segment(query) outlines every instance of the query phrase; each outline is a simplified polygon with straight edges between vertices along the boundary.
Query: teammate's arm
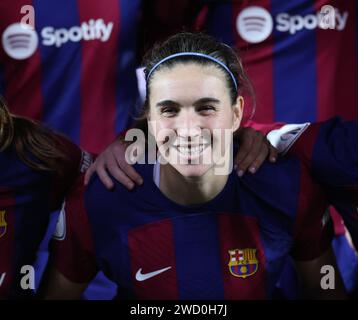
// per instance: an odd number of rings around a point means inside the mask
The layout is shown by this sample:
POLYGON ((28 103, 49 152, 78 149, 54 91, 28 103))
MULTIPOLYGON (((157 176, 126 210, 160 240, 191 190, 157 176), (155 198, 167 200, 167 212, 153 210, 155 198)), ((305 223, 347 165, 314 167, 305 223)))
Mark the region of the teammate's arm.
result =
POLYGON ((98 271, 95 255, 90 224, 85 207, 85 203, 84 199, 85 189, 83 185, 83 176, 80 176, 66 198, 49 248, 49 268, 41 284, 41 291, 40 296, 46 299, 78 299, 89 283, 96 275, 98 271))
MULTIPOLYGON (((139 174, 133 169, 132 165, 127 162, 125 158, 126 149, 131 143, 124 141, 124 135, 122 134, 99 155, 95 161, 87 171, 85 177, 85 184, 88 183, 93 173, 96 172, 104 185, 110 190, 113 186, 113 182, 110 176, 111 175, 129 189, 134 188, 135 184, 140 185, 144 182, 139 174)), ((241 177, 248 169, 252 173, 256 172, 265 160, 269 157, 271 162, 275 162, 277 158, 278 154, 276 150, 269 142, 261 131, 257 131, 249 127, 244 127, 238 130, 237 136, 240 146, 238 153, 235 160, 236 170, 241 177)))
POLYGON ((358 152, 358 121, 343 121, 337 117, 327 121, 310 125, 293 145, 289 152, 297 156, 305 163, 314 179, 324 186, 328 196, 330 204, 334 205, 342 217, 346 226, 351 234, 355 247, 358 248, 358 152))
POLYGON ((237 135, 240 147, 234 161, 234 166, 239 176, 241 176, 247 171, 254 174, 268 157, 270 162, 274 163, 278 156, 278 152, 271 144, 267 139, 265 133, 260 130, 256 130, 252 127, 243 127, 238 130, 237 135))

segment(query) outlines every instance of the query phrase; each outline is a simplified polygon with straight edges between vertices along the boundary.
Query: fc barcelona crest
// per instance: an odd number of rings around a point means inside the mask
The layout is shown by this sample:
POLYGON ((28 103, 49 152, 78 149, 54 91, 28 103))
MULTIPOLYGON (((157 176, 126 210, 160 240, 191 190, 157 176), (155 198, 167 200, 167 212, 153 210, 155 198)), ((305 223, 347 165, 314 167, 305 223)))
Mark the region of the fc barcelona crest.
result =
POLYGON ((236 277, 245 278, 254 274, 258 269, 258 265, 259 263, 256 256, 256 249, 248 248, 244 249, 237 249, 229 250, 230 258, 228 266, 229 266, 229 270, 232 275, 236 277))
POLYGON ((5 235, 7 228, 7 223, 5 219, 5 215, 6 211, 0 211, 0 238, 5 235))

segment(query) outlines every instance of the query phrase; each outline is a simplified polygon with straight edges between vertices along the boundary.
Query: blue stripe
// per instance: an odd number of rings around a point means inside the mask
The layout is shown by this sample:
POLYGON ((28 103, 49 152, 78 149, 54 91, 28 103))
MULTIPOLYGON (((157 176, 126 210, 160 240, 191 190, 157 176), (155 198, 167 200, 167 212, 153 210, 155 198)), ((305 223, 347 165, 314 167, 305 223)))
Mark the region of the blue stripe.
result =
MULTIPOLYGON (((128 230, 123 229, 123 233, 121 236, 121 241, 123 245, 121 247, 122 250, 117 253, 116 255, 112 255, 110 264, 113 266, 121 266, 120 270, 115 270, 111 273, 108 272, 102 264, 100 264, 100 268, 108 278, 115 283, 118 284, 117 289, 117 298, 121 300, 135 299, 134 285, 132 281, 133 278, 131 272, 131 258, 130 258, 128 230), (122 261, 119 263, 116 261, 118 260, 122 261)), ((110 269, 110 266, 107 267, 110 269)))
POLYGON ((249 194, 246 194, 246 189, 239 189, 237 194, 240 194, 240 212, 255 212, 259 219, 259 225, 266 227, 260 229, 260 237, 266 259, 266 265, 261 267, 266 268, 266 289, 269 298, 272 296, 275 285, 280 276, 286 257, 291 249, 292 243, 292 233, 294 224, 297 218, 297 207, 299 203, 301 173, 300 164, 297 158, 279 159, 280 165, 267 163, 263 165, 257 175, 253 178, 248 176, 244 176, 241 181, 249 188, 249 194), (253 191, 262 200, 258 201, 250 195, 253 191), (265 208, 263 210, 262 201, 265 203, 265 208), (274 182, 270 177, 275 176, 274 182), (280 235, 277 238, 271 235, 280 235), (281 188, 286 185, 286 189, 281 188), (278 211, 282 213, 277 214, 278 211))
MULTIPOLYGON (((317 117, 317 98, 316 51, 316 32, 313 30, 302 29, 293 34, 289 32, 281 32, 277 30, 277 22, 276 20, 273 35, 274 44, 273 49, 274 53, 273 66, 274 96, 274 121, 295 122, 315 121, 317 117)), ((279 13, 289 13, 291 17, 295 15, 303 16, 315 13, 314 1, 310 0, 299 0, 291 1, 271 0, 272 15, 275 21, 279 13)))
POLYGON ((32 263, 35 270, 36 276, 35 280, 36 284, 36 290, 38 289, 41 282, 41 279, 46 267, 48 261, 49 253, 48 246, 55 230, 58 219, 59 218, 60 210, 56 210, 56 211, 49 213, 49 221, 46 232, 39 246, 37 254, 36 262, 32 263))
MULTIPOLYGON (((17 269, 13 269, 14 275, 13 287, 18 291, 20 295, 28 293, 20 288, 20 282, 22 275, 20 272, 21 267, 25 265, 34 265, 41 242, 45 236, 49 221, 49 202, 52 183, 48 176, 43 178, 45 179, 32 180, 37 178, 33 175, 27 175, 27 179, 35 187, 21 191, 18 189, 15 196, 16 208, 14 212, 15 216, 15 227, 13 265, 17 269)), ((36 273, 39 277, 41 275, 36 273)))
POLYGON ((182 219, 175 219, 173 223, 177 274, 179 299, 224 299, 224 289, 222 281, 222 268, 220 264, 220 255, 217 218, 217 215, 202 215, 187 216, 182 219), (189 282, 192 287, 185 287, 184 284, 188 285, 189 282))
POLYGON ((235 38, 233 32, 234 28, 233 27, 232 14, 233 7, 232 3, 226 3, 222 4, 214 4, 210 5, 207 18, 208 22, 206 26, 207 31, 210 35, 227 44, 231 46, 235 46, 235 38))
POLYGON ((33 3, 36 14, 36 28, 40 38, 40 43, 39 47, 41 56, 42 80, 41 84, 44 102, 43 121, 51 127, 69 136, 77 143, 79 143, 80 137, 80 117, 81 103, 80 94, 81 62, 81 46, 80 42, 76 42, 68 41, 59 47, 54 45, 48 46, 43 44, 44 38, 40 32, 46 27, 61 28, 68 29, 75 26, 80 26, 77 4, 75 0, 68 1, 46 0, 47 1, 34 0, 33 3))
POLYGON ((133 123, 134 119, 139 113, 139 95, 137 83, 136 73, 135 71, 138 65, 137 60, 138 29, 139 21, 139 16, 141 8, 141 0, 119 0, 120 17, 117 70, 116 93, 116 132, 118 133, 130 127, 133 123))

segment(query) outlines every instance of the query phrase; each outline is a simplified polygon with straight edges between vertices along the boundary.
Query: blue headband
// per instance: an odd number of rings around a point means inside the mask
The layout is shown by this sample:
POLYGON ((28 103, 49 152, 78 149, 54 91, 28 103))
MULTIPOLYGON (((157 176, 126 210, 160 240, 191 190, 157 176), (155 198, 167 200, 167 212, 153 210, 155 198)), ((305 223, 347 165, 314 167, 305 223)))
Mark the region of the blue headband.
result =
POLYGON ((146 77, 147 82, 151 75, 157 68, 159 65, 169 60, 173 59, 177 57, 186 56, 192 56, 204 58, 212 61, 218 64, 223 68, 226 70, 226 71, 231 77, 235 86, 236 92, 238 88, 237 86, 237 82, 233 74, 226 65, 217 59, 209 55, 201 53, 193 52, 183 52, 179 53, 173 54, 161 60, 152 67, 148 74, 147 79, 146 77))

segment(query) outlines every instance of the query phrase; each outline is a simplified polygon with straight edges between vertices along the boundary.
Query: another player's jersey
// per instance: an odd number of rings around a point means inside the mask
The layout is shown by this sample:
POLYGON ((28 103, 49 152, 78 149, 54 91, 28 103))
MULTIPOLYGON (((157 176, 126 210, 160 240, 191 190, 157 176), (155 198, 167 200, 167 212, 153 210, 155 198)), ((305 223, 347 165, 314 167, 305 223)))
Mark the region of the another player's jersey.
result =
POLYGON ((342 121, 338 117, 326 122, 313 124, 305 130, 289 152, 295 154, 303 160, 309 167, 313 176, 321 185, 325 186, 326 190, 333 205, 337 208, 350 232, 357 249, 358 247, 358 121, 342 121))
POLYGON ((322 121, 337 115, 349 120, 358 119, 358 66, 357 19, 358 1, 324 0, 260 0, 254 1, 242 0, 228 1, 202 0, 208 4, 204 29, 219 39, 232 46, 238 48, 243 61, 243 65, 255 89, 257 104, 254 120, 263 123, 282 121, 288 123, 293 123, 322 121), (322 21, 321 8, 325 5, 331 6, 322 9, 326 14, 322 21), (323 29, 325 22, 329 29, 323 29))
POLYGON ((139 22, 141 0, 67 0, 63 1, 53 0, 38 1, 14 0, 2 0, 0 4, 0 93, 4 95, 13 113, 42 121, 57 131, 64 133, 88 152, 98 153, 115 138, 116 134, 129 127, 136 112, 137 94, 137 81, 135 72, 137 55, 137 30, 139 22), (29 4, 34 8, 35 30, 21 28, 20 23, 23 17, 25 22, 29 22, 25 13, 29 13, 29 4))
MULTIPOLYGON (((80 164, 84 164, 85 159, 80 149, 76 146, 64 139, 60 138, 58 146, 68 157, 69 161, 63 176, 43 171, 42 172, 31 169, 20 160, 13 148, 0 153, 0 274, 0 299, 9 298, 7 299, 26 297, 33 292, 26 287, 21 288, 21 280, 28 270, 28 266, 33 266, 39 246, 47 230, 50 212, 61 208, 62 202, 66 192, 79 174, 80 164)), ((36 279, 30 279, 32 283, 36 279)))
POLYGON ((118 298, 123 299, 133 298, 142 299, 263 299, 270 298, 286 257, 290 252, 297 260, 311 260, 323 253, 331 239, 331 223, 322 219, 326 206, 325 197, 296 158, 279 160, 279 165, 265 164, 256 175, 245 176, 241 179, 234 173, 230 174, 226 186, 214 199, 202 205, 181 206, 166 198, 153 182, 153 165, 136 165, 137 169, 144 179, 144 185, 130 192, 117 182, 114 191, 108 191, 96 177, 86 191, 82 190, 67 199, 65 210, 66 214, 66 237, 61 241, 56 241, 54 257, 55 267, 72 282, 89 282, 99 268, 118 285, 118 298))

